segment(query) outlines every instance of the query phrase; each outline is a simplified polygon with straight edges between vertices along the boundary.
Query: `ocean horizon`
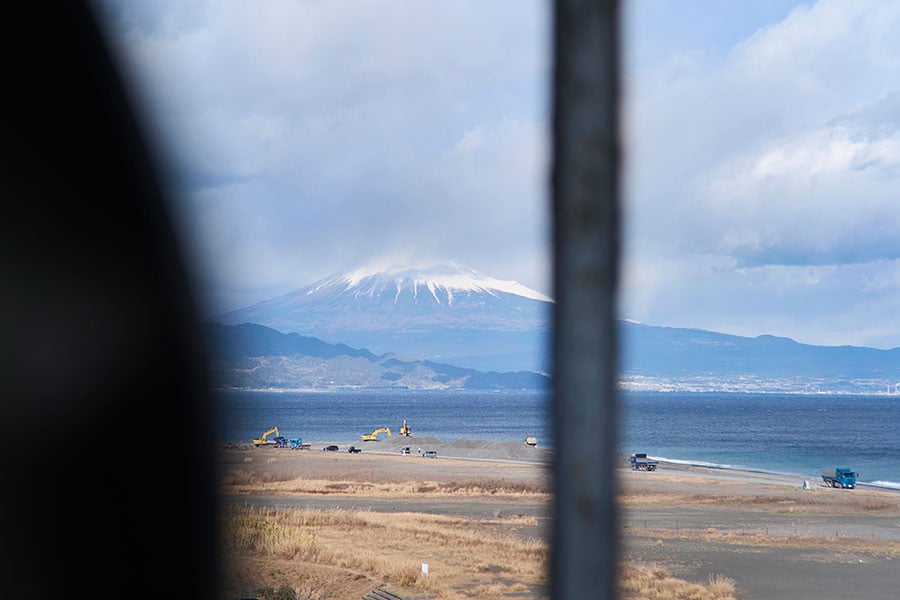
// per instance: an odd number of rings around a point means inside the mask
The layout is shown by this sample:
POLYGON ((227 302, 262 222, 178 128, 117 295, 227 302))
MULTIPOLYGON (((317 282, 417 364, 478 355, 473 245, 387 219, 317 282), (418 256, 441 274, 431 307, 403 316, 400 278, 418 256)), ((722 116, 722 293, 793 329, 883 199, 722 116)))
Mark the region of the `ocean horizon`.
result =
MULTIPOLYGON (((622 453, 644 452, 658 459, 678 463, 789 475, 804 479, 819 479, 823 470, 846 466, 858 472, 860 482, 876 486, 900 489, 900 397, 885 395, 796 394, 659 392, 621 391, 619 440, 617 445, 622 453)), ((539 446, 551 446, 554 438, 550 417, 551 393, 538 391, 390 390, 292 391, 215 391, 219 408, 217 442, 248 442, 275 426, 284 437, 299 437, 307 441, 356 442, 365 434, 386 426, 396 436, 405 418, 414 435, 433 437, 443 441, 470 440, 523 441, 527 437, 536 437, 539 446)))

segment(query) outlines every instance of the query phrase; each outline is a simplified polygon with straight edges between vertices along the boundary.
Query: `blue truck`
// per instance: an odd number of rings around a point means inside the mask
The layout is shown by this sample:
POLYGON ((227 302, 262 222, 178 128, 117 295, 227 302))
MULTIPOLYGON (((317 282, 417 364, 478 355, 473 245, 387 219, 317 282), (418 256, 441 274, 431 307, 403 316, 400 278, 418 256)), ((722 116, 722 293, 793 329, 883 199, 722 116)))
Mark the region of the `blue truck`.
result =
POLYGON ((850 489, 855 489, 856 484, 857 474, 849 468, 837 468, 832 470, 827 470, 822 472, 822 478, 825 484, 835 488, 850 489))
POLYGON ((655 471, 659 465, 658 461, 648 458, 647 453, 633 453, 630 458, 630 462, 632 470, 647 471, 655 471))

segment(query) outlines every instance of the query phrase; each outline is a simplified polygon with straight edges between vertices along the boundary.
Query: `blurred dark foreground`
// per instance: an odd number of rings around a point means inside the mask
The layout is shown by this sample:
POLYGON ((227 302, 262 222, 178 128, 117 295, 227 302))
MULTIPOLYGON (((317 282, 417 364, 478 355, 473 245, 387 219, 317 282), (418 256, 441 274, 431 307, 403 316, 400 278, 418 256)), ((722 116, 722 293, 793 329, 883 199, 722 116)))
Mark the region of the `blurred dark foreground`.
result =
POLYGON ((41 3, 18 1, 4 4, 0 41, 4 92, 0 98, 0 190, 0 405, 0 598, 105 597, 214 598, 217 576, 215 477, 211 455, 215 416, 207 398, 206 376, 194 300, 169 218, 169 209, 152 155, 88 5, 78 1, 41 3))

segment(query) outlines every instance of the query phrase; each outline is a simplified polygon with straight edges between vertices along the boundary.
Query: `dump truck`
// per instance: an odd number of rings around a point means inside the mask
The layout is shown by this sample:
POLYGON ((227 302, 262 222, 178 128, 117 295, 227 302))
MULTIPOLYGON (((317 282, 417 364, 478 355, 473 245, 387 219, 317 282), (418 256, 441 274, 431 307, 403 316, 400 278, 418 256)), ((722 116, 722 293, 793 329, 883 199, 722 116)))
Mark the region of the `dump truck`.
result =
POLYGON ((630 462, 632 470, 647 471, 655 471, 659 465, 658 461, 648 458, 646 453, 633 453, 630 458, 630 462))
POLYGON ((855 489, 856 484, 857 474, 849 468, 837 468, 830 470, 826 470, 822 472, 822 478, 825 484, 835 488, 850 489, 855 489))

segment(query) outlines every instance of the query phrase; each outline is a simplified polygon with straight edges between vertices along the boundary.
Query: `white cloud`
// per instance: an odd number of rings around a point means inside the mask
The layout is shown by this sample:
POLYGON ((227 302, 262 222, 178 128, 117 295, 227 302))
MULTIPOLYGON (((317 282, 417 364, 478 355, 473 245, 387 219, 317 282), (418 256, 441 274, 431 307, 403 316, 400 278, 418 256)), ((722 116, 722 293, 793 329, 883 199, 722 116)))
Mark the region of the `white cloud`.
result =
POLYGON ((136 2, 125 4, 104 1, 112 32, 147 99, 149 119, 166 142, 175 170, 183 175, 183 217, 204 249, 203 260, 210 261, 214 293, 222 297, 254 280, 264 287, 302 285, 378 254, 421 255, 458 259, 486 273, 548 291, 545 187, 543 166, 549 78, 548 7, 536 0, 509 6, 438 1, 295 2, 283 0, 261 3, 209 1, 191 12, 172 3, 136 2), (279 266, 252 270, 256 262, 279 266))
MULTIPOLYGON (((649 323, 674 323, 748 333, 772 333, 833 342, 840 339, 900 346, 900 327, 892 316, 873 311, 890 305, 874 301, 861 277, 890 281, 880 274, 900 257, 900 208, 896 194, 900 153, 900 36, 900 5, 886 1, 845 2, 825 0, 801 5, 720 54, 679 50, 656 61, 642 61, 626 74, 626 202, 625 271, 635 270, 623 292, 624 315, 649 323)), ((887 286, 880 295, 900 302, 897 289, 887 286)))
POLYGON ((454 150, 459 153, 466 153, 474 150, 482 146, 485 142, 485 131, 483 127, 476 127, 466 131, 461 139, 456 145, 454 150))

